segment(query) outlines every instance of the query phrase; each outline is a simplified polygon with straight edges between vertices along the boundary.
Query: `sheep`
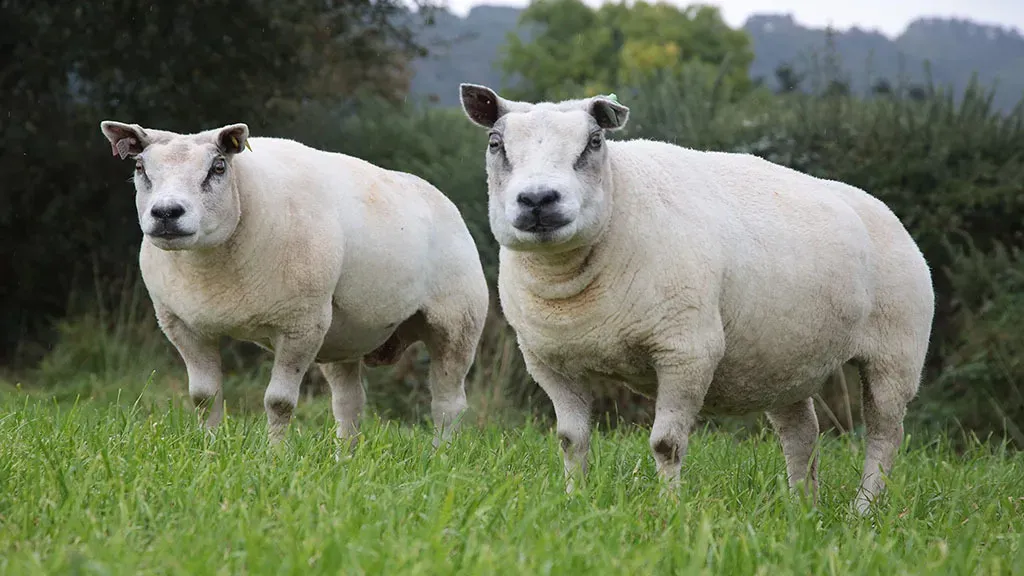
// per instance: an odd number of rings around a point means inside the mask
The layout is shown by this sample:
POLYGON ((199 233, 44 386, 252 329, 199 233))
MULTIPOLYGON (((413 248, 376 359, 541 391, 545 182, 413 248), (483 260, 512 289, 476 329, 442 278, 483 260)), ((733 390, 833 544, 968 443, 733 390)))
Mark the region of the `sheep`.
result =
POLYGON ((863 515, 883 488, 902 438, 906 407, 917 392, 929 341, 935 301, 930 269, 910 234, 883 202, 850 185, 809 176, 751 155, 695 150, 652 140, 606 140, 606 133, 624 128, 630 111, 613 96, 537 103, 506 100, 485 85, 461 84, 461 107, 471 122, 489 131, 486 159, 490 230, 500 246, 498 288, 501 310, 513 329, 528 372, 554 404, 568 493, 587 473, 594 381, 615 382, 655 401, 655 416, 648 441, 663 488, 677 487, 690 432, 699 414, 742 414, 765 411, 781 442, 790 488, 810 490, 816 504, 818 486, 815 447, 819 432, 812 399, 828 376, 850 361, 862 369, 867 440, 863 474, 853 506, 863 515))
POLYGON ((337 438, 356 442, 365 399, 360 367, 393 364, 412 342, 423 341, 430 355, 429 380, 436 446, 449 439, 466 407, 465 379, 475 357, 489 304, 489 293, 477 247, 456 206, 435 187, 415 175, 384 169, 355 157, 318 150, 289 139, 249 136, 249 126, 241 122, 187 135, 110 120, 100 124, 115 156, 133 159, 138 220, 143 234, 139 255, 141 274, 162 331, 181 355, 187 371, 189 394, 208 430, 216 429, 223 415, 222 371, 218 340, 223 336, 254 343, 274 353, 274 363, 264 398, 270 444, 277 445, 283 438, 299 396, 301 379, 315 362, 330 385, 337 438))

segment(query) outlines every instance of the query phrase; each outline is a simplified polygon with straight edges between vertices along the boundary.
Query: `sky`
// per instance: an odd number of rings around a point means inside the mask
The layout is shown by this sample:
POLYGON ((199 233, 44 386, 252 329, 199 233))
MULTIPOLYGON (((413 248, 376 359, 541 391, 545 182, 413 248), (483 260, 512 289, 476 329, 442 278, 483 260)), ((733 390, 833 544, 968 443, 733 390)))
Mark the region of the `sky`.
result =
MULTIPOLYGON (((968 18, 982 24, 997 25, 1024 30, 1024 0, 790 0, 703 0, 699 3, 719 5, 726 22, 734 27, 740 27, 752 13, 790 13, 798 23, 806 26, 822 28, 830 24, 837 29, 844 30, 854 26, 870 30, 876 30, 891 37, 900 34, 909 22, 919 17, 949 17, 968 18)), ((525 6, 529 0, 447 0, 449 8, 456 14, 465 15, 472 6, 482 4, 525 6)), ((675 4, 684 5, 692 3, 685 0, 666 0, 675 4)), ((588 4, 596 6, 602 4, 601 0, 583 0, 588 4)))

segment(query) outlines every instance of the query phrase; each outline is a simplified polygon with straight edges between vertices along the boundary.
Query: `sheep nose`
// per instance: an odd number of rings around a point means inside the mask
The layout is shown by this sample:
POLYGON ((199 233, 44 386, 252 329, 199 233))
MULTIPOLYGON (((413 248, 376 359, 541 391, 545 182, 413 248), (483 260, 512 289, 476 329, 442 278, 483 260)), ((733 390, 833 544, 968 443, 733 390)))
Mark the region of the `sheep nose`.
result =
POLYGON ((185 208, 181 204, 173 203, 156 205, 151 208, 151 214, 154 218, 165 221, 177 219, 185 214, 185 208))
POLYGON ((543 208, 560 201, 560 195, 556 190, 550 189, 539 189, 518 194, 517 199, 517 203, 526 208, 543 208))

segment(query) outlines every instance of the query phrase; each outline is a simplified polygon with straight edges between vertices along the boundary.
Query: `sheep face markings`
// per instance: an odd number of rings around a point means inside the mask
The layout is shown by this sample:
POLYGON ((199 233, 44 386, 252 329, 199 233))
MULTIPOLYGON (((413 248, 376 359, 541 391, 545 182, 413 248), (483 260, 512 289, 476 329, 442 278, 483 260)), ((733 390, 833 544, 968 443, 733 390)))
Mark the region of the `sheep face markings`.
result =
POLYGON ((131 158, 134 164, 134 182, 136 190, 136 205, 139 225, 146 238, 162 250, 183 250, 212 247, 224 243, 235 231, 241 212, 240 200, 232 166, 234 155, 241 151, 248 134, 246 125, 235 125, 191 135, 183 135, 144 129, 135 125, 105 122, 102 129, 110 140, 114 153, 131 158))
POLYGON ((605 138, 606 131, 620 129, 625 123, 629 109, 602 97, 565 102, 532 104, 504 100, 488 88, 463 84, 462 97, 464 110, 473 122, 488 129, 486 160, 489 195, 489 220, 492 233, 500 244, 512 250, 560 252, 593 242, 605 227, 611 212, 608 191, 610 169, 605 138))

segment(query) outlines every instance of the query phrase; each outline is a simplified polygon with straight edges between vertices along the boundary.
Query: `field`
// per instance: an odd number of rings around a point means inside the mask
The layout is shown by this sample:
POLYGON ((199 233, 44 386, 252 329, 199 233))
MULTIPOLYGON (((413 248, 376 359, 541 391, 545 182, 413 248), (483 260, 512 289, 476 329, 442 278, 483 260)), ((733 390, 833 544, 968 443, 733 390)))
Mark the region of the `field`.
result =
POLYGON ((362 445, 336 461, 329 407, 323 400, 301 402, 286 445, 279 450, 267 447, 262 413, 231 414, 215 436, 199 431, 188 407, 157 407, 129 401, 60 403, 11 390, 0 395, 0 574, 565 574, 712 573, 735 574, 1024 574, 1024 455, 977 443, 957 454, 946 439, 910 439, 897 461, 888 493, 872 518, 860 519, 850 511, 862 460, 862 440, 850 436, 822 438, 821 501, 816 509, 787 492, 781 451, 770 432, 744 438, 699 429, 692 438, 682 489, 675 497, 659 491, 644 429, 625 427, 594 434, 589 482, 571 497, 563 493, 558 446, 549 425, 533 422, 517 427, 468 427, 452 444, 434 452, 428 427, 403 426, 371 416, 364 420, 362 445))

